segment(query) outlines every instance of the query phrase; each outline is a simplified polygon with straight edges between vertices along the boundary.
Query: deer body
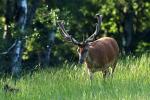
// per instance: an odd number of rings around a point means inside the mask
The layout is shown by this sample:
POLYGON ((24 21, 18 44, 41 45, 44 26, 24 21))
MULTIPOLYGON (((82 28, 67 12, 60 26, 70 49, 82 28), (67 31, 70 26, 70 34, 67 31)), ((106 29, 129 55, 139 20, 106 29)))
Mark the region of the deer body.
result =
POLYGON ((96 25, 96 29, 95 31, 89 38, 82 42, 79 42, 66 32, 66 31, 62 22, 58 22, 58 24, 60 28, 62 36, 68 41, 72 42, 73 44, 78 45, 79 63, 82 64, 84 62, 86 62, 87 66, 88 69, 90 74, 90 78, 92 79, 92 74, 97 71, 102 71, 104 79, 110 73, 109 70, 110 65, 112 69, 112 73, 113 73, 116 65, 117 59, 119 52, 119 48, 117 43, 115 39, 108 37, 104 37, 97 40, 95 40, 99 32, 99 28, 102 21, 102 16, 97 14, 96 16, 98 21, 98 23, 96 25))
POLYGON ((99 71, 102 71, 103 73, 103 77, 105 78, 108 73, 109 75, 109 67, 112 67, 112 72, 113 74, 116 64, 115 66, 118 56, 119 52, 119 48, 117 44, 116 40, 112 39, 114 38, 106 37, 102 37, 104 38, 101 38, 93 42, 89 43, 89 47, 88 52, 86 59, 86 63, 87 67, 91 74, 92 73, 99 71))

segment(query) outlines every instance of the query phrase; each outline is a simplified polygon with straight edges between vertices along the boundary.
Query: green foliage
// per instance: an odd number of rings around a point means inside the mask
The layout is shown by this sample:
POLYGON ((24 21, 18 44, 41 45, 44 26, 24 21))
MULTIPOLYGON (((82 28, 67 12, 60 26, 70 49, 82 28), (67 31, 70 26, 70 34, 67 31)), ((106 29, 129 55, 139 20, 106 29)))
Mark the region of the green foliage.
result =
MULTIPOLYGON (((1 43, 4 43, 3 39, 4 27, 5 17, 0 17, 0 39, 1 43)), ((0 44, 0 51, 2 52, 4 48, 4 45, 0 44)))
POLYGON ((6 0, 0 0, 0 6, 1 4, 0 9, 0 16, 2 14, 3 15, 5 7, 6 0))
MULTIPOLYGON (((66 60, 72 60, 77 59, 77 56, 75 56, 76 52, 76 47, 71 44, 66 42, 67 41, 63 41, 63 38, 60 33, 56 24, 57 19, 58 20, 64 20, 64 24, 67 31, 67 32, 78 40, 81 41, 85 40, 88 37, 95 31, 95 28, 96 18, 94 18, 95 14, 99 13, 103 16, 103 20, 99 37, 103 36, 101 35, 111 36, 116 38, 121 48, 122 48, 121 37, 122 39, 122 34, 124 30, 123 22, 125 21, 128 16, 125 15, 125 13, 132 13, 133 15, 133 29, 134 31, 132 35, 133 35, 133 39, 132 44, 136 44, 131 47, 133 50, 131 51, 140 52, 144 52, 149 49, 149 42, 144 41, 144 39, 149 37, 144 37, 146 33, 144 33, 143 32, 150 29, 150 2, 145 0, 140 0, 142 1, 136 0, 68 0, 70 1, 66 0, 61 1, 57 0, 50 0, 52 1, 46 0, 47 1, 41 0, 40 3, 39 7, 37 8, 36 13, 33 19, 33 21, 27 32, 26 41, 25 47, 26 47, 23 57, 23 58, 27 60, 30 59, 32 54, 36 54, 44 50, 45 50, 46 45, 50 43, 48 38, 49 36, 49 32, 55 30, 56 34, 55 35, 56 37, 54 45, 52 49, 52 55, 51 53, 52 58, 52 62, 56 63, 58 60, 58 62, 62 62, 66 60), (139 33, 142 33, 143 33, 142 35, 144 36, 140 36, 139 33), (146 45, 144 44, 147 43, 146 45)), ((6 5, 7 7, 6 0, 1 0, 0 3, 0 41, 4 41, 2 38, 4 33, 5 19, 6 5)), ((15 28, 15 21, 11 21, 10 24, 10 28, 9 26, 12 36, 13 34, 13 38, 17 38, 21 35, 15 28)), ((6 50, 9 47, 2 42, 0 44, 0 51, 6 50)), ((28 2, 29 6, 29 8, 32 4, 32 0, 28 2)))
POLYGON ((31 34, 28 35, 26 39, 26 50, 24 54, 24 59, 28 59, 29 57, 29 53, 38 53, 43 51, 48 43, 49 43, 49 32, 53 31, 56 27, 57 14, 59 11, 59 9, 51 9, 51 11, 48 11, 48 9, 47 5, 43 4, 38 10, 37 8, 36 15, 36 16, 34 20, 33 21, 33 29, 29 30, 31 31, 31 34))
POLYGON ((150 43, 144 42, 140 41, 142 42, 139 42, 138 47, 137 46, 136 52, 150 52, 150 43))
MULTIPOLYGON (((150 70, 150 64, 149 59, 150 55, 144 54, 141 57, 137 58, 130 56, 127 57, 119 60, 113 78, 109 78, 104 81, 102 77, 102 73, 98 73, 98 72, 94 74, 94 78, 91 85, 91 81, 89 80, 89 76, 84 68, 84 66, 80 67, 73 64, 69 64, 65 63, 63 65, 57 66, 56 67, 58 68, 50 68, 51 69, 42 70, 35 72, 33 76, 31 77, 27 75, 21 78, 21 79, 17 84, 16 86, 20 91, 16 93, 7 92, 9 93, 4 93, 3 89, 0 90, 0 95, 1 99, 6 100, 27 100, 25 99, 32 100, 45 100, 50 99, 55 100, 59 99, 66 100, 78 100, 76 99, 83 100, 100 100, 98 99, 107 100, 114 100, 119 99, 132 100, 136 99, 141 100, 148 100, 150 97, 149 93, 150 83, 150 76, 149 78, 150 70), (61 67, 63 68, 59 68, 57 67, 61 67)), ((9 77, 5 81, 1 78, 0 84, 0 88, 3 88, 4 84, 9 83, 12 87, 12 82, 9 77)))

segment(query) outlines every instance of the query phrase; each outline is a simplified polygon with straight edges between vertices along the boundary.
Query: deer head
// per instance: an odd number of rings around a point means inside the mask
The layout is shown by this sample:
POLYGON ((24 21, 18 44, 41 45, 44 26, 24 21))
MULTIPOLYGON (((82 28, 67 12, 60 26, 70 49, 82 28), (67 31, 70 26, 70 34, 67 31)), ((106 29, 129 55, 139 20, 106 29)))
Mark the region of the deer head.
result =
POLYGON ((94 33, 88 38, 86 40, 82 42, 77 41, 77 40, 67 33, 64 27, 64 23, 61 21, 58 22, 58 25, 60 29, 61 33, 65 40, 66 40, 73 43, 73 44, 78 46, 78 49, 77 49, 79 56, 79 63, 83 63, 86 57, 87 57, 89 46, 89 42, 93 42, 99 34, 98 35, 100 28, 100 27, 102 20, 102 16, 98 14, 96 14, 96 17, 98 22, 96 24, 96 29, 94 33))

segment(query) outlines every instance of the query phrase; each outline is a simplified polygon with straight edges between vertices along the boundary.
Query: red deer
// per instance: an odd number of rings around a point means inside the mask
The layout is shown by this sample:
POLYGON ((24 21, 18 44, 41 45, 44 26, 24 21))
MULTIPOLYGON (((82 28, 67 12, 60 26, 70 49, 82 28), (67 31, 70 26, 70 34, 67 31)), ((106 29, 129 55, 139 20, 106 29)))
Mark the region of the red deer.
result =
POLYGON ((98 23, 96 23, 96 29, 95 31, 89 38, 82 42, 79 42, 66 32, 65 27, 64 29, 64 25, 60 20, 58 23, 61 33, 66 40, 69 41, 78 46, 79 59, 79 63, 81 63, 81 64, 85 61, 90 75, 90 79, 92 79, 93 73, 98 71, 102 71, 104 79, 105 78, 110 74, 109 66, 110 67, 112 68, 112 75, 115 69, 119 52, 119 48, 117 43, 116 40, 110 37, 103 37, 99 39, 95 40, 95 39, 99 32, 100 25, 102 21, 102 16, 97 14, 96 16, 98 21, 98 23))

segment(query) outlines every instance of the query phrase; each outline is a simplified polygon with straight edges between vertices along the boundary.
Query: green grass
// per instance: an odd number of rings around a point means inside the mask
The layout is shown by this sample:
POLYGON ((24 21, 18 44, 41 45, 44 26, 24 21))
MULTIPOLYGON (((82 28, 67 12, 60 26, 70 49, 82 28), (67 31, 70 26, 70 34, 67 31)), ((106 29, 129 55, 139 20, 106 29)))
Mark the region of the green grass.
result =
POLYGON ((6 82, 10 84, 11 85, 13 85, 11 79, 7 78, 5 83, 3 79, 0 80, 0 100, 150 100, 150 56, 149 56, 145 54, 144 55, 138 58, 131 57, 127 57, 123 59, 119 59, 113 78, 110 78, 104 81, 102 77, 102 73, 98 72, 94 74, 94 78, 91 85, 87 72, 84 70, 84 66, 80 67, 79 67, 74 64, 65 64, 60 67, 64 68, 52 68, 45 70, 39 71, 37 72, 31 77, 27 75, 23 77, 18 81, 16 86, 21 90, 17 93, 5 93, 2 88, 6 82))

